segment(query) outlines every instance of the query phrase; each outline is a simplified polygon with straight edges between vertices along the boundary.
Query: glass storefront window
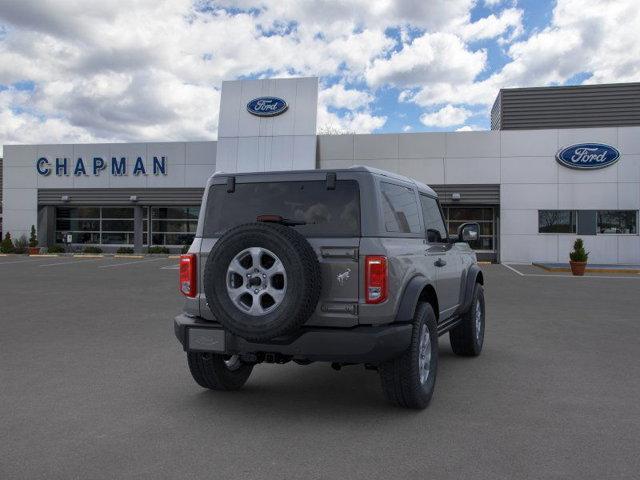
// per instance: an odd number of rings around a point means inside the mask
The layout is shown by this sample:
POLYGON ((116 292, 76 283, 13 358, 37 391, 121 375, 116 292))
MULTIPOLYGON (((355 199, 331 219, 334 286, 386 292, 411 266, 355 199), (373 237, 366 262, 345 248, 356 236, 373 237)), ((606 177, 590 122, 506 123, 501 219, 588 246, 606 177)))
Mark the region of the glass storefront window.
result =
POLYGON ((480 224, 480 236, 478 241, 468 243, 474 250, 485 251, 494 251, 496 248, 494 235, 495 233, 494 208, 490 207, 448 207, 443 209, 446 218, 448 231, 450 236, 456 236, 459 228, 462 224, 472 222, 480 224))
POLYGON ((638 234, 637 223, 637 211, 631 210, 606 210, 597 212, 597 233, 602 234, 638 234))
MULTIPOLYGON (((190 244, 193 240, 197 227, 197 222, 200 208, 195 206, 189 206, 185 207, 150 207, 151 224, 151 228, 150 232, 152 245, 178 246, 190 244)), ((145 233, 149 223, 145 220, 145 233)))
POLYGON ((64 243, 65 235, 71 235, 73 244, 103 244, 132 245, 134 241, 134 207, 57 207, 56 212, 56 243, 64 243))
POLYGON ((576 215, 575 211, 567 210, 540 210, 538 213, 539 233, 576 233, 576 215))

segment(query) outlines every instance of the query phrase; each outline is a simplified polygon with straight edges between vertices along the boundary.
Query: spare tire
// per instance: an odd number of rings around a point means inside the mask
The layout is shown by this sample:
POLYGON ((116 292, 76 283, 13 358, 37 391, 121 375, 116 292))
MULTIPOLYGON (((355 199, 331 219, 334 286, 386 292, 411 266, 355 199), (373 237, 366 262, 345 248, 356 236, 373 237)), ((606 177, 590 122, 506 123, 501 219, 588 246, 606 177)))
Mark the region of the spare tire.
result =
POLYGON ((307 321, 314 311, 320 296, 321 286, 320 266, 316 254, 307 240, 293 229, 279 224, 267 223, 251 223, 235 227, 226 232, 215 244, 207 260, 204 273, 204 290, 208 304, 215 318, 234 334, 251 341, 265 341, 291 332, 307 321))

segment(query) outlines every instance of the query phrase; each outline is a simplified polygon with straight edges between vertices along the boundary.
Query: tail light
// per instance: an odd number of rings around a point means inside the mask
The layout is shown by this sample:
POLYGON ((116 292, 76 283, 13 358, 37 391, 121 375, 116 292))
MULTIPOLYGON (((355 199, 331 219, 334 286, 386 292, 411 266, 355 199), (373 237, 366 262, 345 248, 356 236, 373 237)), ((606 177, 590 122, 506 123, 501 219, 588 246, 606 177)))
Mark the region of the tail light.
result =
POLYGON ((180 255, 179 274, 180 292, 187 297, 195 297, 197 293, 196 277, 197 273, 196 262, 196 255, 193 254, 180 255))
POLYGON ((366 303, 371 304, 383 303, 387 298, 388 273, 387 268, 387 258, 384 256, 365 256, 365 291, 366 303))

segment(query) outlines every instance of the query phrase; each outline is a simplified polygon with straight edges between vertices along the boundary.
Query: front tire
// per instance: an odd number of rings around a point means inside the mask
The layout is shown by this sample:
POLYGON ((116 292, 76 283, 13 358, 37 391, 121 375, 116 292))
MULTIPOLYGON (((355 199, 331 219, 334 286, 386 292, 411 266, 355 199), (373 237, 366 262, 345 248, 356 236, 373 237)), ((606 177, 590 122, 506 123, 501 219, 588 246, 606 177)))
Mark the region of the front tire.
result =
POLYGON ((239 389, 245 384, 253 369, 253 365, 242 363, 237 356, 230 357, 225 355, 197 352, 189 352, 187 356, 189 368, 193 378, 200 386, 213 390, 230 391, 239 389))
POLYGON ((384 363, 379 366, 380 375, 383 391, 387 400, 401 407, 417 409, 424 409, 429 403, 434 392, 438 360, 438 340, 436 316, 431 305, 427 303, 420 303, 416 308, 414 319, 410 348, 400 357, 384 363))
POLYGON ((451 348, 456 355, 463 356, 476 356, 480 355, 483 346, 485 326, 485 303, 483 287, 480 283, 476 283, 473 294, 471 305, 469 309, 463 316, 462 322, 449 332, 451 348))

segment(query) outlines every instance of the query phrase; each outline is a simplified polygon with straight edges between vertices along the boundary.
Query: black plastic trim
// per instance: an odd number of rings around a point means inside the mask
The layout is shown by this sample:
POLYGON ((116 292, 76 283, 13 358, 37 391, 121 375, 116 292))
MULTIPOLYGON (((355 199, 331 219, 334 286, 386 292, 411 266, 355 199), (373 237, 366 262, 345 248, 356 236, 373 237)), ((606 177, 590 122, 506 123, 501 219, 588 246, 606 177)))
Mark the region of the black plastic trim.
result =
MULTIPOLYGON (((351 363, 380 363, 400 356, 409 347, 413 325, 406 323, 404 324, 391 324, 380 326, 361 326, 350 328, 318 328, 304 327, 292 335, 281 337, 262 343, 254 343, 225 331, 226 354, 260 353, 277 353, 297 359, 351 363)), ((187 341, 187 329, 192 328, 223 329, 220 323, 189 316, 183 314, 176 317, 174 321, 174 330, 185 351, 190 350, 187 341)))

